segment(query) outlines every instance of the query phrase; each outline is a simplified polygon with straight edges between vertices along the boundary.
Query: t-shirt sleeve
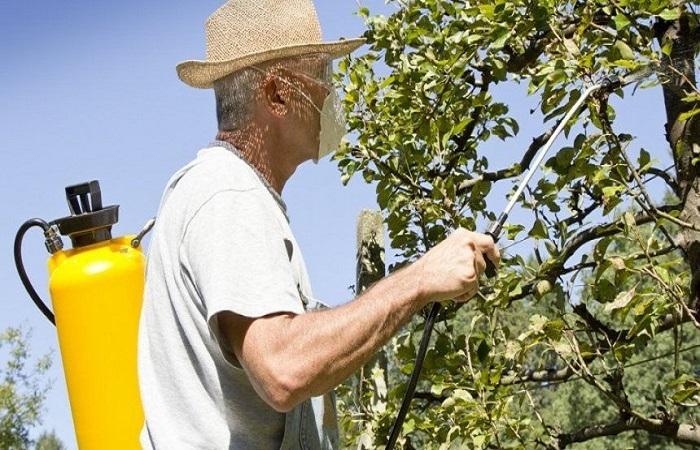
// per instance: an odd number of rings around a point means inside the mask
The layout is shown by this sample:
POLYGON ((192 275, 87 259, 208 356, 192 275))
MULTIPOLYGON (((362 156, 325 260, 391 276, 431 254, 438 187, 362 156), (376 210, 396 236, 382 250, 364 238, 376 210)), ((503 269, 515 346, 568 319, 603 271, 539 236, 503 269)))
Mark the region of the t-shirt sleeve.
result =
POLYGON ((241 366, 220 333, 217 315, 227 310, 246 317, 256 318, 279 312, 303 313, 303 308, 285 245, 280 224, 259 190, 239 191, 230 190, 216 193, 199 208, 189 222, 184 233, 181 250, 181 257, 202 300, 210 330, 225 358, 235 366, 241 366))

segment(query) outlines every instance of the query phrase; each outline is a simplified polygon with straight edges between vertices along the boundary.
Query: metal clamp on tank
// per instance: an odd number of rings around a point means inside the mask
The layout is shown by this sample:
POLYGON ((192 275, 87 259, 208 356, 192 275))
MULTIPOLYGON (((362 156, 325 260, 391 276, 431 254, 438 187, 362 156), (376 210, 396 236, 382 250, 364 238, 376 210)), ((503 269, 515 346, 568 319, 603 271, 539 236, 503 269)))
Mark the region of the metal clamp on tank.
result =
POLYGON ((131 245, 133 248, 137 248, 141 245, 142 241, 146 234, 150 232, 153 228, 155 226, 156 220, 155 218, 150 218, 144 225, 141 230, 133 240, 132 238, 131 245))

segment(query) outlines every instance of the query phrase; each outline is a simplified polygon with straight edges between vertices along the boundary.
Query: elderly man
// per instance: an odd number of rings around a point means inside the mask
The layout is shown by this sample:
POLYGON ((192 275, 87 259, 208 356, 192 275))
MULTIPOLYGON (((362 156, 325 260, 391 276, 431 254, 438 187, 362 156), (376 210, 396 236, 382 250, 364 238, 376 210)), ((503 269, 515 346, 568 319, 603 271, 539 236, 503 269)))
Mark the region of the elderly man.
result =
POLYGON ((465 302, 477 292, 479 275, 485 268, 485 256, 498 263, 499 253, 490 237, 459 229, 417 261, 382 280, 353 301, 331 310, 313 298, 303 258, 289 225, 281 191, 297 167, 306 161, 319 159, 336 148, 344 131, 331 78, 332 60, 349 53, 363 44, 361 39, 322 42, 320 28, 312 0, 230 0, 206 21, 208 60, 184 62, 177 67, 180 78, 191 87, 214 88, 219 131, 216 141, 198 153, 196 159, 172 176, 163 196, 150 250, 139 338, 139 376, 146 421, 140 438, 144 449, 331 449, 339 446, 333 389, 365 363, 410 317, 430 302, 454 299, 465 302))

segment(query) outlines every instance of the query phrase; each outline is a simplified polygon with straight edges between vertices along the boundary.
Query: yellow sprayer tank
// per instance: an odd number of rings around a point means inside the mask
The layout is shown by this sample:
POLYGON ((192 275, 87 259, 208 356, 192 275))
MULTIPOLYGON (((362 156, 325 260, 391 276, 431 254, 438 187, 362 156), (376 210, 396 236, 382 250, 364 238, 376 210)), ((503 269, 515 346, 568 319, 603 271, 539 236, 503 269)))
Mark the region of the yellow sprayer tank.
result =
MULTIPOLYGON (((111 226, 118 221, 118 206, 102 207, 99 183, 95 181, 65 188, 72 215, 52 222, 45 231, 47 246, 52 254, 48 262, 50 292, 54 314, 49 316, 48 308, 39 308, 52 320, 54 315, 77 441, 81 450, 140 449, 139 436, 144 420, 138 387, 137 370, 137 335, 144 283, 145 259, 140 247, 142 235, 111 238, 111 226), (63 250, 56 232, 70 237, 74 248, 63 250), (60 245, 54 246, 57 238, 60 245)), ((18 232, 19 247, 22 238, 18 232)))

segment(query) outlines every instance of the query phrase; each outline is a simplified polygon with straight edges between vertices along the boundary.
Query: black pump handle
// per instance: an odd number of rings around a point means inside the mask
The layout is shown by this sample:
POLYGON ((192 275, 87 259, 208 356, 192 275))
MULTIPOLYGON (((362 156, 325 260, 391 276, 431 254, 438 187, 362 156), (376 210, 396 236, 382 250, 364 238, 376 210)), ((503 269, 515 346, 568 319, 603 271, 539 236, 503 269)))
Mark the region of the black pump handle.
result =
POLYGON ((103 208, 102 203, 100 186, 98 180, 94 180, 89 182, 69 186, 65 188, 66 196, 69 206, 72 215, 78 215, 84 213, 99 211, 103 208))

